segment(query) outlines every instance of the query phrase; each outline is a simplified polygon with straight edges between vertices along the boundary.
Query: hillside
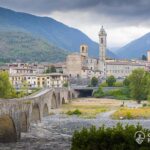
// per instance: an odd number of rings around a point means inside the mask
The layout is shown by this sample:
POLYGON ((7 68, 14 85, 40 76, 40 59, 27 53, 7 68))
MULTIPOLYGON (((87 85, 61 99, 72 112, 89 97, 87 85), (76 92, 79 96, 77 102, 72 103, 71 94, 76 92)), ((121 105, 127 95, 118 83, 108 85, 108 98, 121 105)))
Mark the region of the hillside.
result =
POLYGON ((15 61, 18 59, 24 61, 28 61, 32 62, 36 61, 41 62, 56 62, 65 60, 66 57, 68 53, 67 51, 61 49, 51 45, 48 43, 38 38, 32 36, 28 33, 20 32, 7 32, 1 31, 0 34, 0 62, 8 62, 15 61))
POLYGON ((150 33, 147 34, 133 41, 121 48, 117 50, 116 55, 119 57, 117 58, 130 59, 137 58, 141 58, 143 54, 146 55, 147 55, 147 50, 149 50, 150 48, 150 33))
MULTIPOLYGON (((50 44, 54 45, 63 49, 65 49, 71 52, 75 52, 79 51, 79 45, 85 43, 89 45, 89 52, 90 56, 94 56, 96 57, 98 56, 99 44, 95 42, 90 39, 90 38, 80 31, 74 28, 72 28, 61 23, 51 18, 45 17, 40 17, 24 13, 21 13, 6 9, 0 7, 0 30, 13 30, 11 31, 17 30, 28 32, 33 35, 41 38, 45 40, 46 39, 50 44)), ((115 56, 112 52, 108 51, 107 54, 110 57, 115 57, 115 56)))

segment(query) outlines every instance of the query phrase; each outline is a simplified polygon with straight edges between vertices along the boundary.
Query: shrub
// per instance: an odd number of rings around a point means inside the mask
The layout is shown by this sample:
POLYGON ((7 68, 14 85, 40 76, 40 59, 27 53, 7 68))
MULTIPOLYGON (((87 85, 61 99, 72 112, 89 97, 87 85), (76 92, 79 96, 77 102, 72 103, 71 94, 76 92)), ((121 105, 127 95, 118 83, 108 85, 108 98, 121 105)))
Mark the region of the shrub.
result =
POLYGON ((105 92, 105 96, 111 96, 116 99, 123 100, 129 100, 130 98, 130 92, 128 87, 125 87, 123 88, 112 90, 105 92))
POLYGON ((96 98, 100 98, 104 96, 104 93, 101 86, 99 86, 98 90, 94 92, 93 96, 96 98))
POLYGON ((131 113, 132 112, 127 112, 126 115, 126 119, 133 119, 133 117, 131 113))
POLYGON ((112 75, 108 77, 107 76, 106 83, 107 83, 109 87, 111 87, 115 84, 116 80, 114 76, 112 75))
POLYGON ((130 82, 129 77, 126 77, 123 82, 124 87, 125 86, 129 86, 130 82))
POLYGON ((105 82, 104 82, 99 85, 102 87, 108 87, 108 84, 105 82))
POLYGON ((117 82, 113 85, 116 87, 123 87, 123 82, 117 82))
POLYGON ((145 103, 144 102, 142 106, 145 107, 148 105, 145 103))
POLYGON ((82 114, 80 110, 77 109, 73 111, 68 111, 67 114, 70 115, 81 115, 82 114))
POLYGON ((109 128, 105 128, 107 127, 103 126, 97 129, 96 128, 95 126, 92 126, 89 130, 85 128, 84 128, 80 131, 75 131, 73 135, 72 141, 72 145, 71 150, 143 150, 149 150, 150 144, 145 139, 142 144, 137 144, 137 142, 135 142, 135 140, 134 136, 137 131, 141 131, 145 133, 145 135, 149 135, 147 134, 150 133, 150 130, 142 128, 142 126, 138 125, 137 126, 131 125, 126 125, 124 128, 121 124, 117 124, 117 126, 115 127, 109 128))
POLYGON ((98 84, 98 79, 95 77, 94 76, 91 80, 91 85, 92 87, 96 87, 98 84))
MULTIPOLYGON (((123 87, 123 82, 116 82, 112 85, 115 87, 123 87)), ((104 82, 102 84, 101 82, 101 87, 108 87, 108 83, 104 82)))

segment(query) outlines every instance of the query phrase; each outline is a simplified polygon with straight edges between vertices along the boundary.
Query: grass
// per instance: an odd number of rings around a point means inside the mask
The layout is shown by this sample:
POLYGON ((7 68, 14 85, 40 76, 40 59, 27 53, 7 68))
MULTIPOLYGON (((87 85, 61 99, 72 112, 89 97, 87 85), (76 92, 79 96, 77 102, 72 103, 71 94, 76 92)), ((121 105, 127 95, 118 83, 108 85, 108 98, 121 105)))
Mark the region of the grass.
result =
POLYGON ((119 107, 121 103, 116 100, 101 99, 89 98, 91 99, 84 98, 82 99, 78 99, 71 102, 73 103, 68 104, 64 104, 62 107, 62 108, 61 112, 69 115, 77 115, 84 118, 95 118, 97 114, 101 114, 100 113, 108 111, 114 107, 119 107))
POLYGON ((125 119, 144 119, 142 118, 147 119, 149 119, 150 117, 150 107, 144 107, 140 108, 122 108, 116 111, 112 116, 113 119, 122 119, 120 118, 125 119))

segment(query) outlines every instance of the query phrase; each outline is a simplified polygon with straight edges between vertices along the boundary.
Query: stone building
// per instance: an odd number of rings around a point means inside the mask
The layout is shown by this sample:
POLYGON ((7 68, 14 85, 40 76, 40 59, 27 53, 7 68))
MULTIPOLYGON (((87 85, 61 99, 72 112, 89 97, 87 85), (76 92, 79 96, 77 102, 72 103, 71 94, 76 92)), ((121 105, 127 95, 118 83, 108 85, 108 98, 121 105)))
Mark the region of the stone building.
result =
MULTIPOLYGON (((106 59, 107 39, 107 34, 103 27, 103 25, 99 33, 99 57, 97 58, 92 58, 88 56, 88 45, 84 44, 83 43, 80 47, 80 53, 75 53, 68 55, 66 62, 66 65, 64 69, 64 72, 69 75, 69 76, 74 78, 78 77, 83 78, 91 78, 95 76, 95 77, 100 78, 105 78, 108 76, 113 75, 117 78, 124 78, 130 74, 133 70, 139 68, 144 68, 144 70, 146 66, 146 62, 142 63, 129 60, 118 60, 112 59, 110 60, 106 59)), ((150 52, 149 53, 148 58, 150 58, 150 52)))
POLYGON ((80 47, 80 53, 75 53, 68 55, 66 62, 66 70, 64 72, 68 74, 71 77, 76 77, 89 78, 94 77, 92 76, 100 77, 100 73, 101 73, 99 69, 98 71, 98 63, 99 63, 97 58, 90 58, 88 55, 88 46, 86 44, 82 44, 80 47))

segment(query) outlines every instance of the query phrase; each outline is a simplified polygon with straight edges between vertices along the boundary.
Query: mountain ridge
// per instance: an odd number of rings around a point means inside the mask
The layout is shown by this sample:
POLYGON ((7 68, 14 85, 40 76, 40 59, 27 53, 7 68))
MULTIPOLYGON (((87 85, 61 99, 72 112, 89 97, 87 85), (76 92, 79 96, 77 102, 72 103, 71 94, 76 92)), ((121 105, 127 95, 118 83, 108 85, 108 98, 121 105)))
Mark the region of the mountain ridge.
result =
POLYGON ((116 51, 116 56, 117 54, 118 58, 125 59, 141 59, 142 57, 142 55, 147 55, 147 50, 149 50, 150 48, 150 32, 148 33, 147 33, 140 37, 130 42, 121 48, 116 51))
POLYGON ((62 49, 60 49, 46 42, 39 38, 33 36, 28 33, 22 32, 18 32, 4 31, 2 32, 1 30, 0 35, 0 54, 1 52, 0 58, 0 62, 2 63, 9 62, 13 62, 17 60, 21 60, 23 62, 50 62, 55 63, 60 61, 64 61, 66 57, 68 54, 68 52, 62 49))
MULTIPOLYGON (((0 22, 2 22, 0 25, 0 30, 10 29, 13 30, 17 29, 23 31, 28 32, 36 36, 38 36, 45 40, 46 40, 51 44, 63 49, 65 49, 71 52, 79 52, 79 48, 82 43, 86 43, 89 47, 89 55, 92 56, 97 57, 99 53, 99 45, 88 37, 88 36, 79 30, 66 25, 52 18, 35 16, 34 15, 21 12, 18 12, 0 7, 0 22)), ((110 57, 116 57, 113 53, 108 50, 107 51, 107 55, 110 57)))

